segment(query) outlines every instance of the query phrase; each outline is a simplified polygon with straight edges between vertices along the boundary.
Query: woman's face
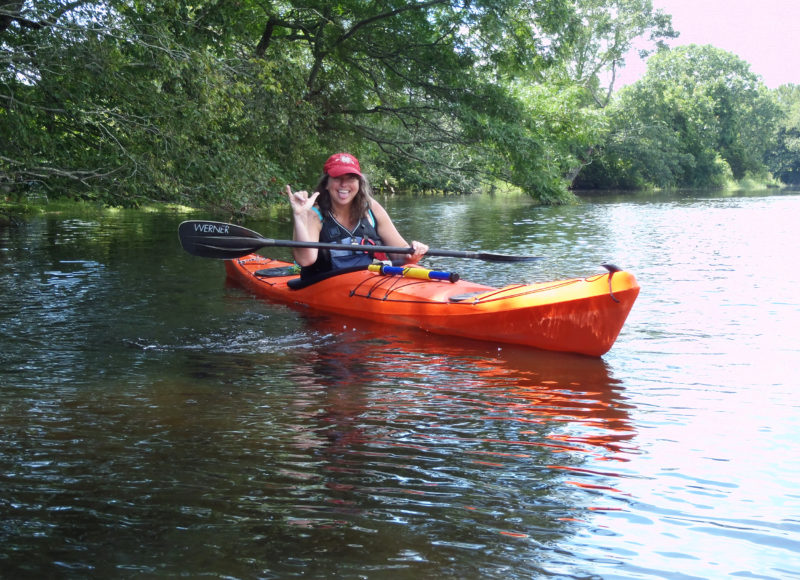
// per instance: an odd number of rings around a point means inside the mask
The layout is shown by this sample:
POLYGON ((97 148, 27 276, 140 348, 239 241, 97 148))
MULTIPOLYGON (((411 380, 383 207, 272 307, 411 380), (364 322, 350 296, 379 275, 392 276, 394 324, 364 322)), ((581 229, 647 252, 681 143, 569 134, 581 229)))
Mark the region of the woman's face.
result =
POLYGON ((332 202, 338 205, 349 205, 353 200, 359 190, 359 180, 357 174, 347 174, 337 177, 328 177, 327 188, 332 202))

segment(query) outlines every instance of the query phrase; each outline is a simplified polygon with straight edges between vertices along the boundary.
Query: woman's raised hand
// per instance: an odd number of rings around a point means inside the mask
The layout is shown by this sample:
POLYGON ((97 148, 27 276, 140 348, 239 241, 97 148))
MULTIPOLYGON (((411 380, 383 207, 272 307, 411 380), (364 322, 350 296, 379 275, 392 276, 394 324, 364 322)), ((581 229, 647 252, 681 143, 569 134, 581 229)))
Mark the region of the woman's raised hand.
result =
POLYGON ((286 187, 286 192, 288 197, 294 214, 299 216, 308 213, 314 205, 316 199, 319 195, 319 192, 316 192, 310 196, 307 191, 303 190, 294 193, 288 184, 286 187))

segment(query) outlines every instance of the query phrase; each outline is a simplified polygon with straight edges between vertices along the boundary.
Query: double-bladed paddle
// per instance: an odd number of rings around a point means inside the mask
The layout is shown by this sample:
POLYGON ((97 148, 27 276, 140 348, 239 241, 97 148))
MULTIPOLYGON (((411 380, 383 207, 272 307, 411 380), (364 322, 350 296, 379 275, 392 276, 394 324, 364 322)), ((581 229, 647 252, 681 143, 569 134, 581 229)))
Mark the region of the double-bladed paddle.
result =
MULTIPOLYGON (((222 259, 233 259, 247 255, 265 247, 291 247, 369 251, 393 254, 414 254, 414 249, 410 247, 397 247, 377 245, 354 246, 345 244, 317 242, 306 242, 290 240, 278 240, 265 238, 256 232, 234 224, 213 221, 192 220, 181 222, 178 231, 180 240, 183 248, 191 254, 202 257, 222 259)), ((426 255, 477 259, 494 262, 520 262, 538 260, 542 257, 508 255, 484 252, 429 249, 426 255)))

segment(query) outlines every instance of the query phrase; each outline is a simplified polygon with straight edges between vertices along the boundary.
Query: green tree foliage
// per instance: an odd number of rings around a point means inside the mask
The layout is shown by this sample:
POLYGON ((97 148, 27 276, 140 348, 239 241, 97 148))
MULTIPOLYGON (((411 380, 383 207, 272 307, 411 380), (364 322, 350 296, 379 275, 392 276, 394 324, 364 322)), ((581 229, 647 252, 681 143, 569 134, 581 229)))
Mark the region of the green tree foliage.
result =
POLYGON ((625 58, 634 45, 635 40, 640 40, 639 56, 644 59, 655 50, 665 48, 665 40, 679 36, 672 28, 671 16, 653 8, 652 0, 583 0, 574 3, 574 9, 564 22, 564 26, 553 39, 558 57, 554 66, 547 70, 547 79, 552 80, 562 78, 585 88, 595 106, 606 107, 613 92, 617 72, 625 66, 625 58))
POLYGON ((697 187, 722 186, 727 178, 741 179, 747 176, 764 176, 767 170, 765 162, 772 138, 778 113, 770 93, 756 75, 750 72, 748 64, 732 54, 710 46, 691 45, 657 53, 649 60, 647 74, 635 84, 622 90, 609 108, 611 132, 599 159, 579 175, 578 186, 611 187, 697 187))
POLYGON ((532 176, 528 165, 518 159, 521 150, 532 156, 541 150, 525 108, 507 88, 507 80, 517 74, 528 75, 545 65, 534 27, 538 21, 546 29, 568 13, 562 0, 523 2, 515 0, 484 0, 465 3, 435 0, 415 3, 344 1, 294 2, 271 8, 258 45, 258 55, 268 59, 289 49, 298 50, 298 70, 305 78, 305 90, 299 95, 316 117, 310 121, 314 131, 304 145, 308 161, 303 174, 316 171, 325 155, 334 149, 352 148, 381 173, 392 177, 403 187, 469 192, 499 179, 553 200, 567 198, 564 182, 532 176))
MULTIPOLYGON (((776 111, 745 63, 717 49, 698 47, 653 56, 648 77, 607 104, 614 77, 635 37, 647 37, 653 48, 674 35, 668 15, 653 9, 651 0, 425 0, 411 2, 348 0, 202 0, 191 3, 180 0, 0 0, 0 187, 13 193, 40 184, 55 193, 131 206, 152 198, 245 211, 279 194, 283 183, 312 186, 327 154, 346 149, 360 156, 380 185, 384 178, 397 188, 472 193, 508 183, 547 203, 571 200, 567 187, 580 168, 579 183, 598 186, 707 185, 729 175, 761 173, 776 111)), ((788 124, 780 141, 784 151, 792 152, 794 134, 788 124)), ((789 155, 770 161, 790 176, 789 155)))
MULTIPOLYGON (((573 10, 562 23, 562 28, 550 36, 554 57, 550 67, 543 69, 542 82, 537 86, 556 87, 568 94, 567 102, 575 122, 584 125, 583 137, 575 141, 568 137, 574 133, 557 131, 550 134, 551 141, 554 137, 562 147, 568 146, 574 164, 567 174, 567 180, 571 185, 579 175, 598 175, 597 168, 607 160, 597 157, 596 153, 608 137, 607 128, 614 111, 598 111, 608 106, 613 93, 617 72, 626 65, 625 60, 637 40, 638 54, 643 59, 655 50, 665 48, 664 40, 678 36, 671 25, 671 16, 653 8, 651 0, 581 0, 572 3, 573 10), (582 168, 594 162, 595 166, 586 173, 582 168), (579 143, 582 149, 575 149, 579 143)), ((589 186, 584 178, 583 187, 589 186)))
POLYGON ((235 72, 197 23, 198 15, 179 2, 139 3, 39 2, 33 7, 19 3, 6 19, 7 25, 0 35, 8 56, 2 75, 0 130, 4 143, 0 160, 0 178, 15 185, 41 183, 54 193, 101 199, 105 202, 134 205, 145 199, 211 202, 226 206, 247 206, 270 179, 284 181, 280 153, 267 150, 264 139, 283 132, 270 133, 273 126, 261 123, 263 115, 251 115, 257 106, 271 107, 277 99, 272 85, 286 80, 279 74, 273 75, 269 64, 241 59, 235 72))
MULTIPOLYGON (((552 83, 547 84, 517 86, 516 91, 525 107, 526 117, 532 121, 528 130, 532 137, 529 146, 519 151, 514 159, 519 167, 524 167, 532 180, 551 180, 549 187, 545 183, 538 187, 540 191, 553 191, 557 183, 571 182, 580 169, 591 160, 593 148, 602 141, 607 130, 607 116, 598 108, 585 105, 585 87, 552 83)), ((557 201, 545 198, 549 202, 557 201)))
POLYGON ((53 191, 130 205, 149 198, 212 203, 247 209, 263 191, 276 192, 284 181, 313 181, 325 156, 334 150, 350 149, 362 156, 377 175, 389 177, 402 186, 469 192, 499 179, 551 200, 567 199, 564 179, 536 176, 527 160, 549 155, 553 167, 559 159, 540 144, 536 121, 506 86, 511 75, 529 74, 545 65, 544 49, 537 44, 538 31, 554 31, 569 11, 569 3, 562 1, 483 0, 464 3, 436 0, 409 3, 317 0, 275 2, 210 0, 191 4, 176 0, 111 0, 104 2, 48 0, 36 3, 4 2, 0 11, 0 38, 5 54, 0 74, 0 137, 4 143, 0 157, 0 180, 16 187, 38 181, 53 191))
POLYGON ((784 85, 774 90, 774 96, 781 113, 775 143, 768 156, 768 165, 773 174, 784 183, 794 185, 800 184, 800 85, 784 85))

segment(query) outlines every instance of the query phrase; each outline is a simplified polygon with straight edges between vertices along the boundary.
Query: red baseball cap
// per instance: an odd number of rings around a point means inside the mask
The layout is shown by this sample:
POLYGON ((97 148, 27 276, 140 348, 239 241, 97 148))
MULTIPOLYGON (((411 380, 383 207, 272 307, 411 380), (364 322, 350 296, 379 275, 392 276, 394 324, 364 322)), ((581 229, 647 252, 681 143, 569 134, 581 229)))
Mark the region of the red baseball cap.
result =
POLYGON ((331 177, 339 177, 346 174, 354 174, 362 176, 358 159, 354 156, 348 153, 336 153, 328 158, 324 166, 324 172, 331 177))

